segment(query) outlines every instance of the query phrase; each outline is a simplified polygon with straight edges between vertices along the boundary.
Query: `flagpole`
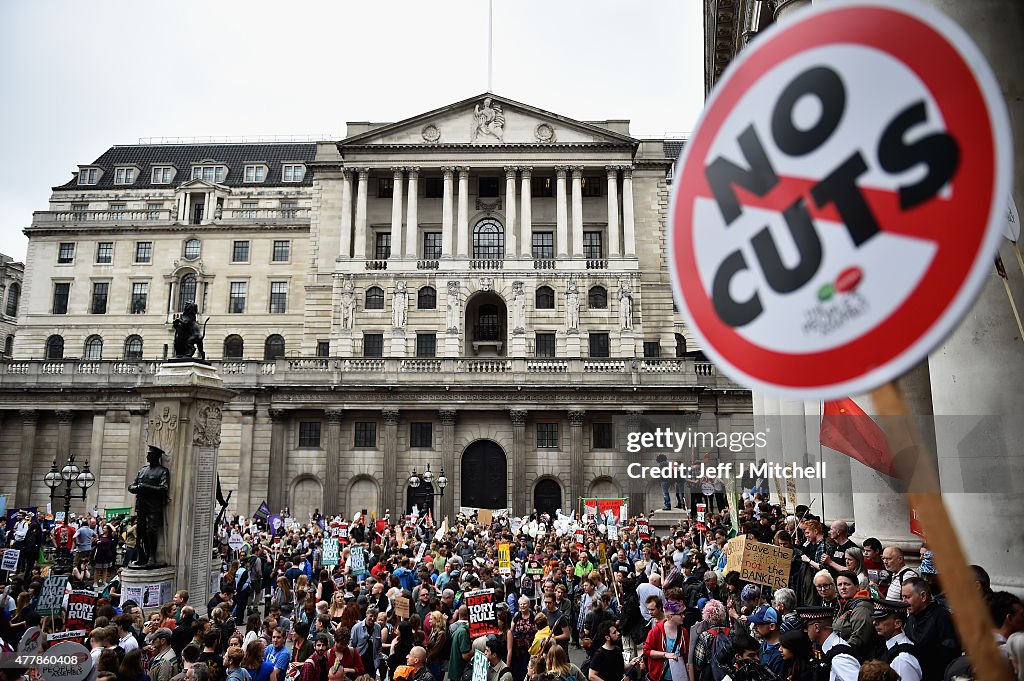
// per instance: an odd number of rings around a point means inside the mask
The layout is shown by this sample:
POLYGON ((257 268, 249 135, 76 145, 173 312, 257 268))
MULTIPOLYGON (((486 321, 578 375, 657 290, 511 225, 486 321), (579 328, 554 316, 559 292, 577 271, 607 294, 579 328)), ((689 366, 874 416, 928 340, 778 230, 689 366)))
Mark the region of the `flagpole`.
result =
POLYGON ((1024 258, 1022 258, 1022 254, 1017 242, 1018 241, 1011 241, 1012 246, 1016 256, 1020 270, 1024 275, 1024 258))
POLYGON ((493 62, 493 0, 489 0, 488 7, 488 41, 487 52, 488 56, 487 65, 487 93, 493 92, 492 86, 493 62))

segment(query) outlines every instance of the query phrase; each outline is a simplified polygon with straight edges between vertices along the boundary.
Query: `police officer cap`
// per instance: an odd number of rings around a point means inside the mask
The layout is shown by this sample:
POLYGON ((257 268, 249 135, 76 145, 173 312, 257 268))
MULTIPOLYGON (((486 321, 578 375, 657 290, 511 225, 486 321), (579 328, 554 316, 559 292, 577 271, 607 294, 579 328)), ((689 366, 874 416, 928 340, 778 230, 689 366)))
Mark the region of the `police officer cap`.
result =
POLYGON ((908 606, 905 602, 878 598, 876 599, 872 598, 871 601, 874 607, 873 614, 873 619, 883 619, 888 616, 893 615, 898 616, 905 621, 908 613, 908 606))

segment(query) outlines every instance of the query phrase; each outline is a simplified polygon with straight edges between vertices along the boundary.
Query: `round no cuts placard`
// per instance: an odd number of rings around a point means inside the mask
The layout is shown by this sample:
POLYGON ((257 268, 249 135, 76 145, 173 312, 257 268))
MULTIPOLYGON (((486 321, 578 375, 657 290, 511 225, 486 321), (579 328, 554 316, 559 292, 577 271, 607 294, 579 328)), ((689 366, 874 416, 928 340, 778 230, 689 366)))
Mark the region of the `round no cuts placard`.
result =
POLYGON ((983 285, 1002 236, 1012 169, 1009 120, 996 81, 976 46, 956 24, 936 11, 907 1, 862 0, 821 4, 765 32, 738 57, 714 92, 679 163, 671 207, 670 258, 677 301, 709 354, 734 378, 757 390, 803 398, 830 399, 867 391, 901 375, 927 355, 957 324, 983 285))

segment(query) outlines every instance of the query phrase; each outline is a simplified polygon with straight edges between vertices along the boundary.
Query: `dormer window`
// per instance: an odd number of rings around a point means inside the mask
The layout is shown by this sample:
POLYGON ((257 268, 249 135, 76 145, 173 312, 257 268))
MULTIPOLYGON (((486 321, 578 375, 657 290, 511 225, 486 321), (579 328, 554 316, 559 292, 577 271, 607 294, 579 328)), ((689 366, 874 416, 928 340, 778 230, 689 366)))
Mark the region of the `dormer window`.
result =
POLYGON ((304 166, 301 164, 284 164, 282 168, 282 182, 301 182, 304 175, 304 166))
POLYGON ((227 171, 226 166, 218 165, 203 165, 201 166, 193 166, 192 179, 200 179, 206 182, 215 183, 223 183, 225 179, 227 171))
POLYGON ((136 169, 133 167, 120 167, 115 169, 115 179, 114 181, 115 185, 130 185, 134 183, 136 175, 136 169))
POLYGON ((244 182, 249 183, 256 183, 263 182, 265 179, 267 167, 261 164, 254 164, 250 165, 246 165, 244 169, 244 182))
POLYGON ((97 184, 99 177, 99 170, 96 168, 81 168, 78 177, 78 185, 93 185, 97 184))
POLYGON ((152 169, 152 178, 151 180, 152 184, 170 184, 173 176, 173 168, 169 166, 157 166, 152 169))

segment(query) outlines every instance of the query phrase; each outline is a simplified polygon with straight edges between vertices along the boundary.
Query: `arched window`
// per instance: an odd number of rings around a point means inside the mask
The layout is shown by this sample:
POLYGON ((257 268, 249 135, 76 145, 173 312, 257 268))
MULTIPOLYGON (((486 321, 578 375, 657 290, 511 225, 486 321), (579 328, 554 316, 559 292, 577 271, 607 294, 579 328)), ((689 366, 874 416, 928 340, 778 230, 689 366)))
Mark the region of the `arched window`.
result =
POLYGON ((424 286, 418 290, 417 305, 417 309, 430 310, 436 309, 436 290, 430 286, 424 286))
POLYGON ((236 334, 227 337, 224 342, 223 359, 242 359, 243 356, 244 344, 242 337, 236 334))
POLYGON ((485 218, 476 224, 473 231, 473 258, 485 260, 501 260, 504 256, 504 234, 502 225, 496 220, 492 218, 485 218))
POLYGON ((93 334, 86 339, 84 350, 84 360, 96 361, 102 359, 103 341, 102 337, 93 334))
POLYGON ((267 337, 265 343, 264 360, 273 360, 284 356, 285 352, 285 342, 282 335, 274 334, 267 337))
POLYGON ((600 286, 593 286, 588 293, 588 307, 594 309, 606 309, 608 306, 608 299, 606 289, 600 286))
POLYGON ((141 360, 143 353, 143 341, 141 337, 137 335, 132 335, 126 338, 124 346, 124 359, 128 361, 137 360, 141 360))
POLYGON ((535 305, 536 309, 555 309, 555 294, 553 288, 546 286, 541 286, 536 290, 535 299, 535 305))
POLYGON ((20 285, 16 283, 12 283, 8 290, 5 312, 6 315, 12 317, 16 317, 17 315, 20 297, 20 285))
POLYGON ((178 311, 182 312, 186 303, 196 303, 197 283, 197 276, 193 273, 189 273, 182 276, 179 285, 179 300, 178 311))
POLYGON ((4 356, 8 358, 12 357, 13 351, 14 335, 9 335, 6 339, 4 345, 4 356))
POLYGON ((47 338, 45 349, 45 359, 54 360, 64 358, 64 340, 62 336, 58 335, 54 335, 47 338))
POLYGON ((685 337, 681 334, 675 333, 675 357, 679 358, 685 356, 687 351, 686 342, 685 337))
POLYGON ((384 310, 384 294, 383 289, 375 286, 367 289, 365 296, 365 309, 370 310, 384 310))
POLYGON ((199 239, 193 238, 187 240, 184 245, 183 256, 186 260, 194 260, 199 258, 201 252, 199 239))

